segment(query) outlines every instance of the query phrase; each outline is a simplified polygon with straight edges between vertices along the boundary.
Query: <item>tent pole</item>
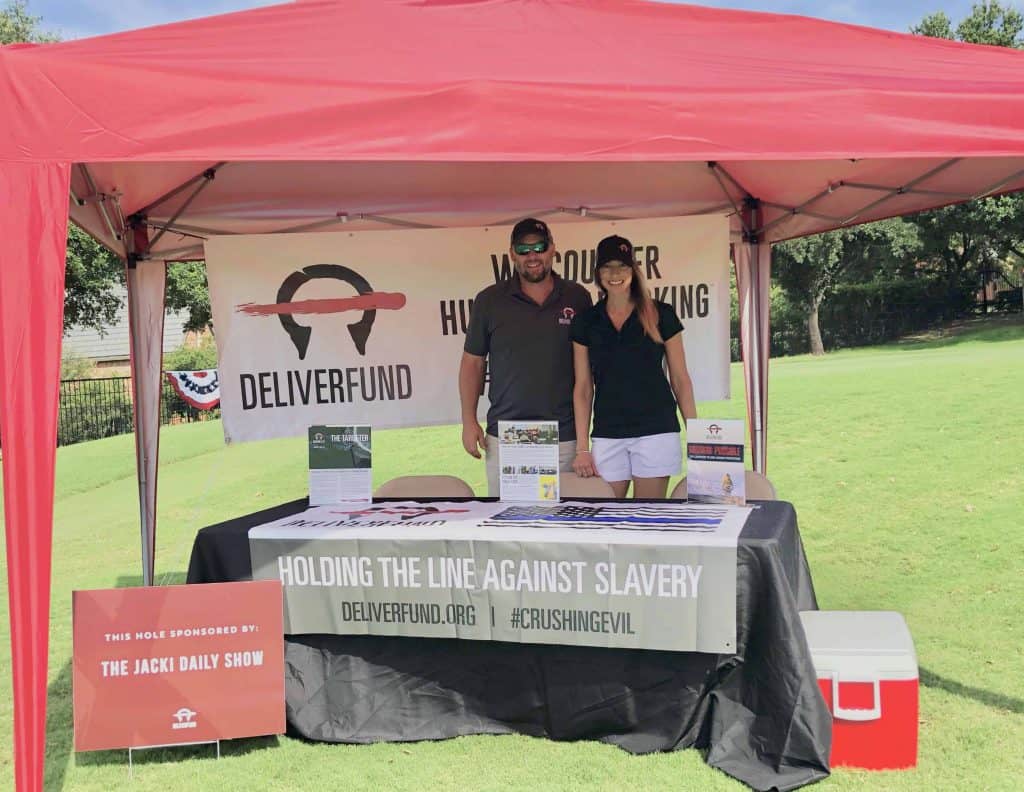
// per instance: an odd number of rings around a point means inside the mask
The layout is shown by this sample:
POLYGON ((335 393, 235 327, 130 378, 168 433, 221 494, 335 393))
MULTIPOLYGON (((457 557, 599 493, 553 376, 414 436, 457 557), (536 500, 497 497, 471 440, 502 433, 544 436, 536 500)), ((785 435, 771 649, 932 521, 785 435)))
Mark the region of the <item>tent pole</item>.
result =
POLYGON ((20 792, 38 792, 43 789, 50 620, 52 535, 66 244, 71 164, 5 162, 0 177, 0 290, 0 433, 3 445, 3 493, 10 628, 13 701, 13 730, 14 788, 20 792))
POLYGON ((763 417, 760 388, 761 379, 760 340, 758 331, 761 323, 760 308, 758 298, 760 280, 758 267, 759 247, 757 241, 750 241, 750 272, 752 297, 751 302, 751 326, 753 343, 751 345, 751 377, 753 386, 747 396, 751 401, 752 424, 750 429, 751 437, 752 466, 755 471, 763 474, 762 452, 763 440, 762 425, 763 417))
POLYGON ((135 430, 138 493, 139 497, 143 586, 153 585, 155 565, 156 507, 162 371, 162 348, 165 298, 166 264, 162 261, 141 262, 140 256, 145 254, 149 245, 147 228, 143 219, 132 217, 130 238, 132 250, 126 263, 133 405, 135 430))
POLYGON ((736 250, 735 262, 740 301, 741 341, 743 357, 748 421, 750 430, 752 468, 763 475, 766 468, 766 394, 769 346, 768 341, 768 309, 770 269, 770 251, 761 228, 763 212, 760 202, 749 195, 744 201, 741 215, 734 219, 735 231, 741 235, 736 250))
POLYGON ((756 398, 754 404, 755 430, 758 438, 753 461, 754 470, 762 474, 766 473, 767 441, 767 370, 769 362, 770 347, 769 324, 770 267, 771 247, 761 238, 752 248, 751 258, 753 267, 754 305, 754 378, 756 398))

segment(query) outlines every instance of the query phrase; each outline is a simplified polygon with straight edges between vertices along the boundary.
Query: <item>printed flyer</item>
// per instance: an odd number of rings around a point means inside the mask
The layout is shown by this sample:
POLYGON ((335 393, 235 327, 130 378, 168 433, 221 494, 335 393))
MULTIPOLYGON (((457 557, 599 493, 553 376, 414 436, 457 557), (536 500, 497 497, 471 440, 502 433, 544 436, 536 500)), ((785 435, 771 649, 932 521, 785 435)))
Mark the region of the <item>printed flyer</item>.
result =
POLYGON ((309 431, 309 502, 311 506, 322 505, 371 502, 372 497, 371 440, 371 426, 310 426, 309 431))
POLYGON ((524 501, 531 502, 559 500, 559 448, 558 423, 554 421, 499 421, 500 498, 504 501, 524 501))
POLYGON ((744 422, 740 420, 689 419, 686 426, 687 442, 687 483, 688 499, 694 502, 745 505, 744 440, 744 422))

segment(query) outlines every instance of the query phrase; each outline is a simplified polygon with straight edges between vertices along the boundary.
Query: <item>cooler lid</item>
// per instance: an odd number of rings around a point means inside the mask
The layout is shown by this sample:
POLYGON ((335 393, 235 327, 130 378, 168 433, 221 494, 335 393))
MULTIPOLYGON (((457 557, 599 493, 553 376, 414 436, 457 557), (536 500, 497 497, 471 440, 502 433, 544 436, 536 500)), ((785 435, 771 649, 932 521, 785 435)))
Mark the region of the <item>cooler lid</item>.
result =
POLYGON ((918 675, 916 653, 908 627, 901 613, 888 611, 805 611, 800 614, 816 671, 821 678, 838 672, 840 680, 867 681, 874 679, 916 679, 918 675))

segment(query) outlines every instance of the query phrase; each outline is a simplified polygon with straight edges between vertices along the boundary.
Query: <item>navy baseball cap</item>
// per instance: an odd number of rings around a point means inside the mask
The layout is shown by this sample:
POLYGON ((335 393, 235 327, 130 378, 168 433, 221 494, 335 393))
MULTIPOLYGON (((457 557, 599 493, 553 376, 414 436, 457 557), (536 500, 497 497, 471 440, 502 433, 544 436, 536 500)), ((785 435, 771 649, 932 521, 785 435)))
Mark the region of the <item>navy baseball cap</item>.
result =
POLYGON ((635 261, 632 244, 629 240, 621 236, 613 235, 603 239, 597 244, 595 268, 599 268, 612 261, 618 261, 624 264, 635 265, 635 261))
POLYGON ((530 235, 537 235, 549 241, 552 239, 551 233, 547 225, 543 221, 532 218, 526 218, 517 223, 514 227, 511 234, 511 243, 514 244, 518 242, 523 238, 530 235))

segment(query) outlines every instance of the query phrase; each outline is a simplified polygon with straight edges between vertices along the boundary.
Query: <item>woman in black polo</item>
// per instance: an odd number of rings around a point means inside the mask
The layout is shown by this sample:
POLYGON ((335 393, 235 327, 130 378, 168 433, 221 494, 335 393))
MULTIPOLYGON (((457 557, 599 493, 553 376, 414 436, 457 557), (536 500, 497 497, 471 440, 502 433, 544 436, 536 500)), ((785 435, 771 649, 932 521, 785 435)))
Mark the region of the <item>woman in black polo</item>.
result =
POLYGON ((576 316, 570 331, 573 342, 575 374, 574 403, 578 451, 572 467, 580 477, 599 475, 610 483, 617 497, 625 497, 632 480, 634 498, 665 498, 669 477, 681 473, 682 453, 677 407, 685 419, 697 416, 692 384, 687 371, 681 333, 683 327, 670 304, 652 300, 635 259, 630 241, 613 235, 599 242, 594 268, 601 298, 593 308, 576 316), (587 437, 593 410, 593 432, 588 446, 587 437), (667 360, 668 380, 662 368, 667 360))

